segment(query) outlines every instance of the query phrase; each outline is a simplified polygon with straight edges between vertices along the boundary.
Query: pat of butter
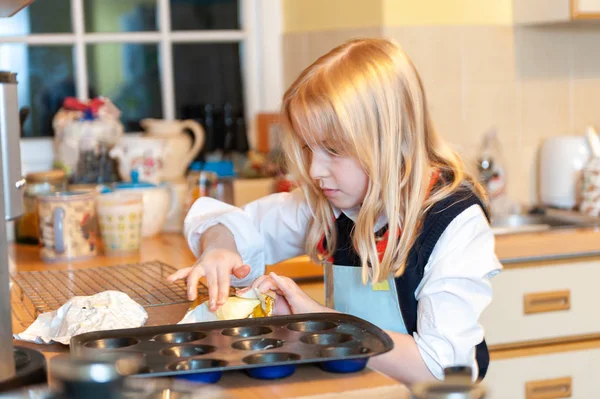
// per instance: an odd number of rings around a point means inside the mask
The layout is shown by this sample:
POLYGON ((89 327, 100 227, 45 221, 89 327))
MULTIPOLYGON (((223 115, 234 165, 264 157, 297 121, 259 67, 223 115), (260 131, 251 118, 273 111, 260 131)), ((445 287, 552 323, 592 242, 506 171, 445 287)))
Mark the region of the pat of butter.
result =
POLYGON ((219 307, 215 313, 220 320, 226 320, 246 318, 251 314, 256 307, 260 305, 260 300, 256 299, 250 299, 234 297, 229 297, 227 301, 224 305, 219 307))

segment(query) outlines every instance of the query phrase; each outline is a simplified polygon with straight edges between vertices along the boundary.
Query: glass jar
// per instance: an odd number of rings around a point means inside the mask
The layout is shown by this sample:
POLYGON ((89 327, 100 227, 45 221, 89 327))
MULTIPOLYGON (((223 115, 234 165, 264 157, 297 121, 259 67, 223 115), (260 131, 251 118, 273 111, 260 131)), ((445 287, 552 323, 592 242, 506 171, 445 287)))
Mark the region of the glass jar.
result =
POLYGON ((207 171, 194 171, 189 174, 187 178, 188 188, 187 192, 186 211, 190 209, 194 202, 201 197, 208 197, 217 198, 217 192, 218 176, 216 173, 207 171))
POLYGON ((39 228, 36 201, 36 197, 40 195, 63 191, 67 190, 67 182, 66 173, 62 170, 51 170, 49 171, 31 173, 26 175, 26 185, 24 194, 23 215, 16 220, 15 225, 15 234, 16 242, 23 244, 32 244, 37 245, 39 242, 39 228))

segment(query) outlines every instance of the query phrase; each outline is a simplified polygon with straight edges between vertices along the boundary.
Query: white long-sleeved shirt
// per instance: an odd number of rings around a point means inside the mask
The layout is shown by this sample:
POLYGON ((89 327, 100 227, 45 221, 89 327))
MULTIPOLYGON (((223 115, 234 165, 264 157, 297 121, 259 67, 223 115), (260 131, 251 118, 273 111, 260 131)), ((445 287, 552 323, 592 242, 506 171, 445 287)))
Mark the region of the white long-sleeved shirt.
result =
MULTIPOLYGON (((490 278, 501 270, 501 265, 494 253, 494 237, 486 218, 480 207, 474 205, 459 214, 448 226, 436 244, 425 268, 423 279, 415 292, 418 302, 417 331, 413 336, 423 358, 433 375, 439 379, 443 378, 443 369, 454 364, 471 365, 476 371, 475 346, 483 340, 484 332, 478 321, 481 314, 491 301, 492 293, 490 278)), ((237 279, 232 276, 232 286, 245 286, 264 273, 266 264, 272 264, 304 254, 305 235, 309 220, 312 216, 309 206, 300 190, 289 193, 272 194, 239 208, 205 197, 196 201, 185 218, 184 233, 192 251, 198 257, 200 237, 208 228, 221 223, 232 232, 239 252, 244 262, 251 266, 251 272, 245 279, 237 279)), ((358 216, 357 210, 343 211, 354 222, 358 216)), ((377 221, 376 230, 384 226, 386 221, 377 221)), ((336 217, 342 211, 335 208, 336 217)))

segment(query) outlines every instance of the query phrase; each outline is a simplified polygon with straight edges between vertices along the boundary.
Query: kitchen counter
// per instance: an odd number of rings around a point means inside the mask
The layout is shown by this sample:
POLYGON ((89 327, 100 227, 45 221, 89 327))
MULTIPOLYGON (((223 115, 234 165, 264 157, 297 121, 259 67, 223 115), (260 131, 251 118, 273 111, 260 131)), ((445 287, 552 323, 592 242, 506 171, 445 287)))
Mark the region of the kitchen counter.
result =
MULTIPOLYGON (((536 264, 536 262, 558 259, 600 256, 600 228, 585 228, 583 229, 568 229, 501 235, 496 237, 496 253, 502 263, 507 267, 519 267, 536 264)), ((158 236, 144 240, 140 252, 130 256, 110 257, 100 256, 84 261, 56 264, 44 263, 39 257, 39 248, 35 246, 17 245, 8 246, 15 261, 18 271, 35 271, 53 269, 65 269, 86 268, 157 260, 178 268, 188 267, 194 263, 195 259, 181 234, 163 234, 158 236)), ((266 267, 268 271, 272 271, 292 278, 300 284, 309 287, 311 282, 320 290, 322 281, 322 267, 310 261, 306 255, 266 267)), ((16 306, 13 312, 13 329, 20 332, 34 320, 23 307, 16 306)), ((176 323, 185 310, 185 305, 175 312, 161 313, 160 318, 162 323, 176 323)), ((152 320, 152 313, 156 308, 149 308, 149 313, 152 320)), ((315 293, 315 299, 320 300, 319 296, 315 293)))
MULTIPOLYGON (((290 397, 308 396, 315 399, 326 393, 335 392, 343 385, 345 392, 343 397, 362 397, 369 395, 377 395, 383 397, 409 397, 406 387, 379 373, 369 370, 356 374, 344 376, 328 374, 315 367, 302 369, 293 376, 278 382, 259 382, 248 378, 242 373, 227 374, 220 383, 234 397, 290 397), (348 390, 353 390, 350 396, 348 390)), ((506 268, 535 266, 539 261, 555 259, 600 257, 600 229, 586 228, 582 229, 569 229, 502 235, 496 237, 496 253, 506 268)), ((34 246, 12 245, 9 250, 15 260, 17 271, 36 271, 52 269, 78 269, 157 260, 178 268, 190 266, 196 260, 180 234, 164 234, 143 241, 139 255, 113 257, 99 256, 85 261, 51 264, 42 262, 39 257, 39 248, 34 246)), ((322 281, 322 267, 311 262, 304 256, 270 266, 266 270, 289 276, 305 286, 311 281, 322 281)), ((185 304, 149 307, 147 325, 173 324, 179 321, 189 306, 185 304)), ((34 319, 17 295, 16 290, 12 290, 13 322, 13 331, 19 332, 25 329, 34 319)), ((49 358, 56 354, 67 352, 67 347, 57 344, 43 346, 15 341, 18 345, 32 347, 42 351, 49 358)), ((322 283, 318 283, 318 289, 322 291, 322 283)))
MULTIPOLYGON (((496 254, 501 262, 506 265, 528 262, 596 256, 600 256, 600 228, 574 228, 572 229, 561 229, 532 232, 499 235, 495 237, 495 246, 496 254)), ((308 256, 302 256, 284 262, 286 268, 296 270, 303 264, 311 271, 302 277, 308 279, 316 277, 316 275, 310 275, 314 270, 320 278, 322 269, 310 262, 308 256)))
MULTIPOLYGON (((67 270, 89 268, 152 261, 156 260, 172 266, 178 269, 187 267, 195 263, 195 257, 189 249, 185 240, 180 234, 163 234, 150 238, 144 239, 139 253, 127 256, 98 256, 85 260, 61 263, 44 263, 39 256, 39 250, 37 246, 13 244, 9 246, 9 251, 15 262, 17 271, 67 270)), ((288 276, 299 282, 316 278, 322 280, 322 271, 320 266, 309 262, 299 262, 295 259, 267 267, 267 271, 273 271, 282 275, 288 276)), ((181 304, 148 308, 149 322, 162 324, 177 323, 183 316, 189 304, 181 304), (162 310, 169 307, 168 311, 162 310)), ((13 299, 13 330, 19 332, 25 329, 34 320, 28 309, 13 299)), ((11 294, 17 295, 14 289, 11 294)))
POLYGON ((501 235, 495 237, 496 254, 503 264, 508 264, 537 261, 594 256, 600 255, 600 228, 595 228, 567 229, 560 229, 536 232, 501 235))
MULTIPOLYGON (((367 369, 361 372, 347 375, 329 374, 314 366, 302 367, 291 377, 278 381, 260 381, 252 379, 240 372, 227 373, 219 383, 232 398, 286 398, 309 397, 313 399, 326 398, 331 399, 339 397, 353 397, 378 396, 382 398, 410 398, 408 388, 393 379, 375 371, 367 369)), ((37 271, 53 269, 71 270, 157 260, 178 268, 190 266, 196 260, 180 234, 166 234, 144 240, 138 255, 114 257, 100 256, 82 261, 50 264, 42 262, 39 257, 39 248, 35 246, 12 245, 9 250, 15 261, 17 271, 37 271)), ((148 315, 147 326, 176 323, 183 317, 189 305, 188 303, 174 305, 147 307, 148 315)), ((289 276, 299 281, 320 275, 320 267, 311 263, 290 261, 268 267, 268 270, 289 276)), ((13 310, 13 332, 21 332, 32 323, 34 318, 18 296, 18 290, 12 289, 11 294, 11 303, 13 310)), ((47 359, 57 354, 68 352, 68 348, 60 344, 38 345, 14 340, 15 345, 29 347, 43 352, 47 359)))

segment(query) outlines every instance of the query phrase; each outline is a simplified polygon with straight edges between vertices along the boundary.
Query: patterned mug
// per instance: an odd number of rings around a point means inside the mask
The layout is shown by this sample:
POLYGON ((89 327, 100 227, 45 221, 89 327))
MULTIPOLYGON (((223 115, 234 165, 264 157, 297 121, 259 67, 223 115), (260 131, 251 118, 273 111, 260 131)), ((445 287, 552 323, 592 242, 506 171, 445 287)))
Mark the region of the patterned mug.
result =
POLYGON ((139 251, 140 246, 143 215, 143 198, 142 194, 129 192, 125 193, 119 192, 115 192, 101 195, 97 199, 97 209, 104 250, 104 253, 108 255, 122 255, 139 251))
POLYGON ((96 192, 60 192, 37 197, 37 207, 39 219, 40 255, 43 260, 49 262, 85 259, 97 255, 97 225, 95 205, 96 192))

